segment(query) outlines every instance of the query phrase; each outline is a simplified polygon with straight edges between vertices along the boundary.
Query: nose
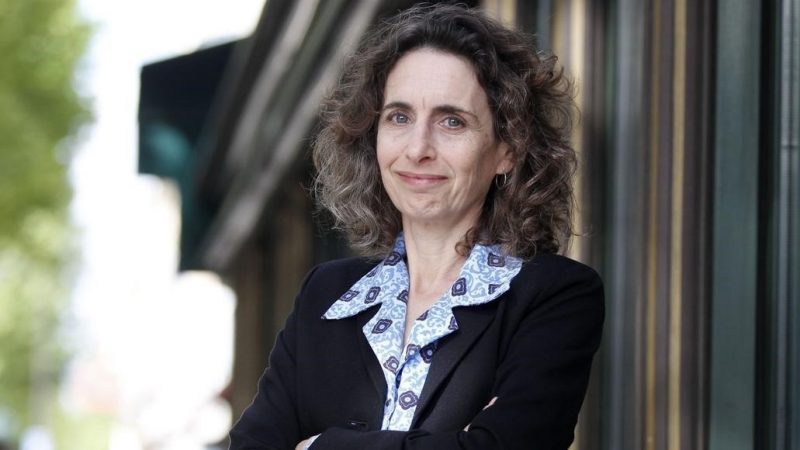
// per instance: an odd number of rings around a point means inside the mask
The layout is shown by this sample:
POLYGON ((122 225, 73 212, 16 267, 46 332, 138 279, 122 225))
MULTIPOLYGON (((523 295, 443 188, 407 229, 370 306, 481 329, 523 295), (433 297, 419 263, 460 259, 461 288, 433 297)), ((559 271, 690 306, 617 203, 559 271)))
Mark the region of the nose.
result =
POLYGON ((419 163, 435 158, 436 152, 432 137, 430 127, 421 124, 414 127, 409 137, 406 148, 406 157, 410 160, 419 163))

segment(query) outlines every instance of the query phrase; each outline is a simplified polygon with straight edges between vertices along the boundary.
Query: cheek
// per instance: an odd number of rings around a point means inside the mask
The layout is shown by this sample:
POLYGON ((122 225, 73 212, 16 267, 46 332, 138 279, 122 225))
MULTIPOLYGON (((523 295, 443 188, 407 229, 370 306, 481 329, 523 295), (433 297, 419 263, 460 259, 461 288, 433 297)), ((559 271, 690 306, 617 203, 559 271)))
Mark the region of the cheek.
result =
POLYGON ((475 151, 474 158, 471 162, 473 168, 474 174, 482 180, 488 177, 489 178, 493 177, 496 170, 497 162, 497 148, 490 143, 482 142, 483 146, 478 150, 475 151))
POLYGON ((397 144, 391 135, 387 133, 381 133, 379 129, 376 140, 376 157, 379 167, 382 171, 389 168, 395 159, 396 161, 398 155, 397 144))
POLYGON ((378 166, 382 173, 387 167, 390 163, 385 147, 378 145, 376 152, 376 157, 378 166))
POLYGON ((383 169, 387 158, 386 157, 387 149, 386 151, 385 136, 381 132, 379 127, 376 139, 376 145, 375 143, 376 153, 376 157, 379 167, 379 168, 383 169))

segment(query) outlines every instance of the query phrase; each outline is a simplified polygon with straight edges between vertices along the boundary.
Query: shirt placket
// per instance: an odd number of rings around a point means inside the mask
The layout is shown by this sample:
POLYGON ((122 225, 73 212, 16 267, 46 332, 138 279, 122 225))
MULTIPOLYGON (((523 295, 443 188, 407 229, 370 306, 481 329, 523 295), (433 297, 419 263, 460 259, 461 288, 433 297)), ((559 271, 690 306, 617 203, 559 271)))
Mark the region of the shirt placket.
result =
MULTIPOLYGON (((387 400, 383 428, 398 430, 407 429, 410 424, 410 417, 413 413, 419 393, 414 391, 413 372, 416 368, 417 361, 416 360, 419 356, 418 351, 413 350, 419 347, 412 343, 402 349, 399 359, 402 362, 393 381, 390 386, 391 398, 387 400)), ((412 326, 416 327, 416 323, 412 326)))
POLYGON ((397 361, 397 369, 393 371, 384 364, 382 368, 386 382, 387 388, 387 397, 384 403, 384 412, 382 424, 382 429, 388 429, 398 403, 398 386, 405 364, 404 355, 401 349, 403 332, 400 317, 405 317, 406 305, 401 302, 396 302, 390 303, 388 301, 385 307, 389 308, 386 312, 388 316, 392 316, 396 319, 392 326, 398 327, 394 332, 389 335, 391 341, 388 346, 382 346, 383 352, 378 353, 373 345, 373 351, 376 351, 376 355, 383 361, 393 356, 397 361))

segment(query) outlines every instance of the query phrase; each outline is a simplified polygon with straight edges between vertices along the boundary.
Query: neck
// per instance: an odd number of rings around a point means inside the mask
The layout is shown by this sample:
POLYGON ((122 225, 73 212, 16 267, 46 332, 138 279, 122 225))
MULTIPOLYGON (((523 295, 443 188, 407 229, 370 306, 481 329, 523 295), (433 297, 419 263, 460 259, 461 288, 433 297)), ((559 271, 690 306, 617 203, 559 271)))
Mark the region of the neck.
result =
POLYGON ((403 228, 409 277, 409 291, 403 340, 403 346, 407 342, 415 319, 425 311, 449 289, 455 281, 466 258, 455 251, 458 244, 475 221, 464 220, 454 226, 435 226, 429 223, 419 223, 403 218, 403 228))
POLYGON ((466 258, 457 252, 456 248, 473 225, 469 222, 453 226, 443 227, 437 227, 403 220, 403 230, 407 256, 407 264, 412 292, 439 296, 454 282, 466 258))

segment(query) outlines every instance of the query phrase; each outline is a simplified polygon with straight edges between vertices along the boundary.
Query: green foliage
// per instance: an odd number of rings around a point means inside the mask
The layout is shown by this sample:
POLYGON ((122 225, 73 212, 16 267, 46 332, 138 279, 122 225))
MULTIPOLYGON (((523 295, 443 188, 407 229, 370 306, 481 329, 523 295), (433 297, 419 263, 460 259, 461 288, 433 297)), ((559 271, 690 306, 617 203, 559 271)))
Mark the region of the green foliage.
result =
POLYGON ((20 242, 23 220, 34 212, 43 210, 58 214, 63 213, 70 199, 65 162, 67 156, 58 157, 59 144, 88 117, 82 101, 73 88, 74 75, 80 58, 84 51, 90 29, 77 19, 74 0, 0 0, 0 51, 3 61, 0 71, 0 201, 0 240, 20 242))
POLYGON ((66 209, 71 198, 67 169, 69 159, 68 140, 89 117, 83 100, 74 88, 74 78, 91 29, 76 15, 76 0, 0 0, 0 112, 0 278, 0 409, 11 413, 15 420, 15 432, 29 423, 39 407, 36 392, 54 390, 65 357, 57 338, 69 285, 66 273, 73 255, 66 209))
POLYGON ((69 242, 64 223, 47 214, 42 214, 37 217, 30 217, 25 224, 26 238, 39 244, 38 253, 25 252, 21 247, 5 246, 0 253, 0 406, 12 412, 19 427, 23 426, 31 421, 32 396, 36 390, 50 390, 57 383, 64 355, 57 338, 60 320, 63 316, 64 300, 67 295, 67 284, 60 267, 42 261, 37 254, 60 254, 66 253, 65 243, 69 242))
POLYGON ((57 413, 53 430, 55 446, 61 450, 107 450, 112 426, 112 418, 106 415, 96 414, 76 415, 58 409, 56 404, 57 413))

